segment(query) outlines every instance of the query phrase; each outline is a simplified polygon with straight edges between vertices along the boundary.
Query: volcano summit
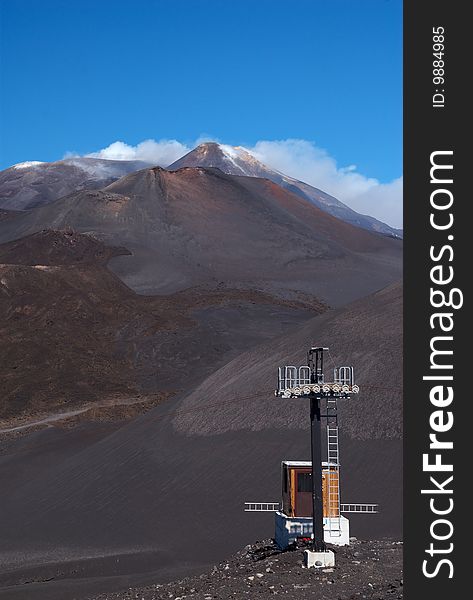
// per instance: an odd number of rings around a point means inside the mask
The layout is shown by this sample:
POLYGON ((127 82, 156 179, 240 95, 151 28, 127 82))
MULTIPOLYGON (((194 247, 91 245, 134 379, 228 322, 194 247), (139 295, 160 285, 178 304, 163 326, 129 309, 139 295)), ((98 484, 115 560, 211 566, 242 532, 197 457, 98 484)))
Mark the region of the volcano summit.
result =
POLYGON ((312 203, 322 210, 344 221, 362 228, 395 237, 402 237, 402 231, 394 228, 370 216, 358 213, 336 198, 321 190, 269 167, 261 162, 248 150, 240 146, 235 147, 227 145, 208 142, 200 145, 167 167, 172 170, 184 167, 215 167, 227 174, 266 178, 312 203))

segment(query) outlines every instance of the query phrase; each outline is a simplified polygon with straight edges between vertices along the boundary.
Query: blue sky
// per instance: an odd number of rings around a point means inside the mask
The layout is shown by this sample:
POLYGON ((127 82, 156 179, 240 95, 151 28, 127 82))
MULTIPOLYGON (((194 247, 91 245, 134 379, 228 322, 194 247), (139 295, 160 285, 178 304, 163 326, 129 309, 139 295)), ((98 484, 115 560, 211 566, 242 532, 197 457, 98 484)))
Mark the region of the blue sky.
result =
POLYGON ((68 152, 83 154, 97 151, 118 140, 133 146, 146 139, 176 139, 189 145, 203 134, 227 143, 252 146, 260 140, 305 139, 326 150, 342 168, 355 164, 359 173, 386 183, 402 175, 402 0, 51 0, 1 0, 1 126, 0 169, 24 160, 58 160, 68 152))

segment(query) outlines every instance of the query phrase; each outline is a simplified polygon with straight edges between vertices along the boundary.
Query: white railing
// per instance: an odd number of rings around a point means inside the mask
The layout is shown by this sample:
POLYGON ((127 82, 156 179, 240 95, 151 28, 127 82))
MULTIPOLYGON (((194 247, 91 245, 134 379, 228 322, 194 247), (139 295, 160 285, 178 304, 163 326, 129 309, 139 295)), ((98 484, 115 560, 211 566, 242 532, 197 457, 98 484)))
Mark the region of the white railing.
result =
POLYGON ((280 502, 245 502, 245 512, 274 512, 280 510, 280 502))
POLYGON ((354 371, 353 367, 342 366, 334 369, 334 382, 343 385, 347 385, 351 386, 354 385, 354 371))
POLYGON ((286 366, 282 367, 279 367, 278 390, 280 391, 290 388, 298 387, 310 384, 310 368, 307 366, 302 366, 298 367, 294 366, 286 366))
POLYGON ((378 504, 340 504, 340 511, 343 513, 355 513, 374 514, 378 513, 378 504))
MULTIPOLYGON (((345 513, 353 513, 374 514, 378 513, 379 504, 354 503, 350 504, 340 504, 340 512, 345 513)), ((281 507, 279 502, 245 502, 245 512, 274 512, 279 511, 281 507)))

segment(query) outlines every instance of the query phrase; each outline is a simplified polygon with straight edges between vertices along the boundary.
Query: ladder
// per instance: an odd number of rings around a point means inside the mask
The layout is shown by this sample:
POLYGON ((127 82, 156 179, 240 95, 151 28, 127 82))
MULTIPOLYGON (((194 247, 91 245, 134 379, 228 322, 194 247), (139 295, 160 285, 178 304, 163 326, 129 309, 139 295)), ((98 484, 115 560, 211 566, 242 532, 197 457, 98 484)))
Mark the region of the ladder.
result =
POLYGON ((339 455, 338 432, 338 426, 328 425, 327 428, 327 445, 328 463, 334 465, 339 466, 339 455))
POLYGON ((327 487, 328 529, 331 537, 339 537, 341 534, 340 511, 340 494, 339 471, 339 447, 338 432, 337 403, 336 398, 327 398, 327 456, 328 462, 327 487))

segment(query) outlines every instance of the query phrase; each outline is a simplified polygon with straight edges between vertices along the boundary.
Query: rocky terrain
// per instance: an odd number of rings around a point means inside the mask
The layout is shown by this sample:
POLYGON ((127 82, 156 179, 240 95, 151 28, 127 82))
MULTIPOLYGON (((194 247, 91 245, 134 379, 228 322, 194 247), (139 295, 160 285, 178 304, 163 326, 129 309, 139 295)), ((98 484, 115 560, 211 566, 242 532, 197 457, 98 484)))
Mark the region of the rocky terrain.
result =
POLYGON ((364 541, 353 540, 349 547, 332 547, 336 556, 336 568, 306 569, 303 565, 302 546, 281 553, 270 539, 250 545, 230 558, 216 565, 206 573, 165 584, 159 584, 91 597, 87 600, 239 600, 243 598, 269 600, 279 597, 298 600, 360 600, 364 599, 379 600, 400 600, 403 596, 402 542, 386 540, 364 541))

